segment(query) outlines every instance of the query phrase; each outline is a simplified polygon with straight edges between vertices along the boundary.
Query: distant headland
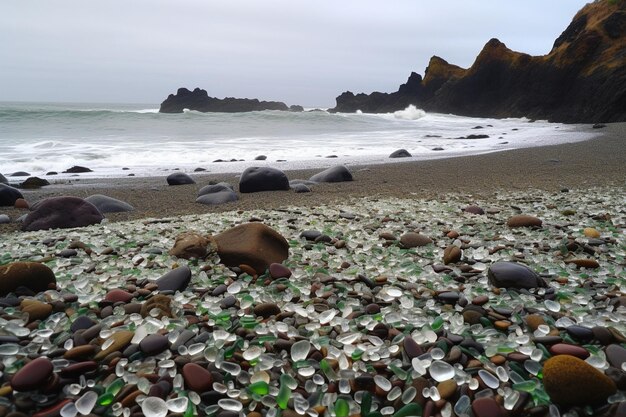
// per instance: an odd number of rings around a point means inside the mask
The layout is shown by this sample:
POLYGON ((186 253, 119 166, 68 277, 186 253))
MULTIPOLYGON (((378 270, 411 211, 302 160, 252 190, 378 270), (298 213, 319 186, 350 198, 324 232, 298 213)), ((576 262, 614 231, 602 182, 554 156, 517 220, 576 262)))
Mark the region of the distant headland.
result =
POLYGON ((302 106, 293 105, 289 107, 283 102, 269 101, 259 101, 258 99, 236 98, 229 97, 222 99, 208 96, 207 91, 196 87, 192 92, 186 88, 179 88, 176 94, 170 94, 167 99, 162 102, 160 107, 159 112, 164 113, 181 113, 186 109, 204 112, 222 112, 231 113, 270 110, 291 111, 303 111, 302 106))
POLYGON ((626 121, 626 0, 599 0, 587 5, 577 13, 569 26, 556 40, 550 53, 544 56, 534 56, 509 50, 505 44, 493 38, 484 47, 471 67, 466 69, 450 64, 440 57, 432 57, 423 77, 413 71, 406 83, 393 93, 354 94, 349 91, 337 96, 334 112, 354 112, 358 110, 375 113, 390 112, 403 109, 412 104, 428 111, 478 117, 524 117, 569 123, 582 122, 594 123, 626 121))

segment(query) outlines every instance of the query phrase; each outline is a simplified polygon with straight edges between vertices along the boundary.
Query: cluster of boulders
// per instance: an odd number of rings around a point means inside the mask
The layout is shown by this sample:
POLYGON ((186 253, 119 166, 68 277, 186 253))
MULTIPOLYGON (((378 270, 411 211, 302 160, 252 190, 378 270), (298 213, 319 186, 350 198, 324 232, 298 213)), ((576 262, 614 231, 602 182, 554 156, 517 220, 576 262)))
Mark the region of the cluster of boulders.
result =
MULTIPOLYGON (((352 173, 344 165, 339 165, 327 169, 312 176, 307 180, 300 179, 290 180, 282 170, 271 167, 249 167, 241 174, 238 187, 240 193, 250 193, 266 191, 283 191, 292 190, 297 193, 304 193, 311 192, 311 186, 320 183, 329 183, 353 181, 352 173)), ((201 204, 214 205, 237 201, 239 197, 233 185, 225 182, 221 182, 201 187, 197 194, 196 202, 201 204)), ((190 175, 180 172, 169 174, 166 180, 169 185, 185 185, 197 183, 190 175)))

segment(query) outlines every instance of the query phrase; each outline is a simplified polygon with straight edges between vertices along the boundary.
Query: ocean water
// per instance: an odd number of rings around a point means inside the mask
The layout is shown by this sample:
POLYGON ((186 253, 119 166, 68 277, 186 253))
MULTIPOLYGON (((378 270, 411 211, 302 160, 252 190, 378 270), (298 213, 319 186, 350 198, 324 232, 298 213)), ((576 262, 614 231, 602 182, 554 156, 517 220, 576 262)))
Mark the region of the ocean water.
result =
POLYGON ((298 113, 272 111, 241 113, 202 113, 191 111, 180 114, 159 114, 158 105, 23 103, 0 103, 0 172, 7 176, 14 172, 25 171, 32 175, 43 177, 52 170, 61 174, 50 178, 59 179, 70 176, 61 172, 75 165, 86 166, 95 172, 80 175, 93 178, 164 175, 176 168, 189 173, 201 167, 212 173, 239 172, 249 166, 272 166, 282 169, 321 168, 339 164, 372 164, 451 157, 592 139, 594 135, 576 125, 567 125, 521 119, 497 119, 473 118, 424 112, 413 107, 390 114, 331 114, 321 110, 298 113), (410 158, 388 159, 389 154, 402 147, 414 155, 410 158), (471 134, 489 135, 484 139, 461 139, 471 134), (253 159, 260 155, 268 156, 264 162, 253 159))

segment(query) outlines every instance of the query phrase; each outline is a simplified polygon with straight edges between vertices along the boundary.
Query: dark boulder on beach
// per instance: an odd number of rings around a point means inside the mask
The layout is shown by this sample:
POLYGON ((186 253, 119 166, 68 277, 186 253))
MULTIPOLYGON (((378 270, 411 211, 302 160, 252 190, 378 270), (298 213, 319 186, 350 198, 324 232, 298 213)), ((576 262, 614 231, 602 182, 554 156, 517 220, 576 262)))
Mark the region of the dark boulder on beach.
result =
POLYGON ((25 189, 40 188, 40 187, 50 185, 49 181, 42 179, 38 177, 30 177, 20 184, 20 187, 25 189))
POLYGON ((4 175, 0 174, 0 184, 8 184, 8 180, 4 175))
POLYGON ((269 167, 249 167, 242 173, 239 184, 239 191, 243 193, 248 193, 264 191, 289 190, 289 181, 284 172, 278 169, 269 167))
POLYGON ((54 287, 56 283, 56 278, 54 272, 47 266, 38 262, 15 262, 0 267, 0 296, 5 296, 9 293, 14 292, 20 287, 24 287, 36 293, 44 291, 54 287))
POLYGON ((168 185, 174 186, 175 185, 180 185, 195 184, 195 180, 188 175, 188 174, 177 172, 178 173, 173 173, 168 176, 166 180, 167 180, 168 185))
POLYGON ((297 193, 307 193, 311 192, 311 190, 307 185, 300 183, 298 183, 290 186, 296 194, 297 193))
POLYGON ((197 196, 200 196, 208 194, 215 193, 223 191, 234 191, 234 187, 230 184, 225 182, 219 182, 221 183, 211 184, 203 187, 198 191, 197 196))
POLYGON ((352 175, 348 169, 344 166, 340 165, 329 168, 319 173, 312 176, 309 180, 317 183, 322 182, 329 182, 327 183, 339 182, 352 181, 353 179, 352 175))
POLYGON ((23 171, 18 171, 8 175, 11 177, 25 177, 30 176, 30 173, 23 171))
POLYGON ((103 214, 107 213, 122 212, 127 212, 135 210, 133 206, 123 201, 107 196, 99 194, 94 194, 84 199, 88 202, 92 204, 103 214))
POLYGON ((89 168, 81 166, 72 166, 72 167, 62 172, 65 173, 85 173, 92 172, 94 171, 89 168))
POLYGON ((399 158, 412 157, 412 155, 405 149, 398 149, 390 154, 389 157, 390 158, 399 158))
POLYGON ((626 122, 626 66, 623 61, 626 50, 626 1, 596 1, 586 5, 575 15, 571 23, 556 40, 550 52, 542 56, 533 56, 511 50, 496 38, 488 41, 470 68, 466 69, 451 64, 436 56, 432 57, 425 71, 424 78, 415 73, 394 93, 355 94, 349 91, 337 96, 336 105, 330 112, 354 112, 358 110, 375 113, 386 113, 404 109, 411 104, 427 111, 477 117, 523 117, 568 123, 626 122))
POLYGON ((217 205, 240 200, 236 192, 230 189, 224 189, 222 190, 208 193, 198 196, 195 201, 198 203, 208 205, 217 205))
POLYGON ((15 188, 3 183, 0 183, 0 206, 14 206, 17 199, 24 198, 20 191, 15 188))
POLYGON ((25 217, 21 230, 28 231, 45 230, 52 229, 82 227, 100 223, 104 218, 95 206, 81 198, 68 196, 48 198, 37 203, 32 206, 32 211, 25 217))
POLYGON ((543 279, 536 273, 524 265, 513 262, 505 262, 496 262, 489 267, 488 274, 488 279, 491 285, 497 288, 509 288, 528 289, 540 287, 547 287, 547 285, 543 279))
POLYGON ((289 257, 289 244, 285 238, 279 233, 265 224, 259 223, 247 223, 234 227, 214 236, 213 237, 217 245, 217 251, 220 258, 221 262, 227 266, 238 266, 242 264, 248 265, 260 274, 266 271, 269 266, 273 263, 281 263, 289 257))
POLYGON ((159 291, 182 291, 186 289, 190 282, 192 273, 188 266, 181 266, 170 271, 159 278, 155 282, 159 291))
POLYGON ((237 98, 227 97, 223 99, 208 96, 207 91, 196 87, 193 91, 184 88, 179 88, 176 94, 170 94, 161 104, 159 113, 181 113, 186 109, 202 112, 225 112, 229 113, 271 110, 289 111, 290 109, 285 103, 272 101, 260 101, 257 99, 237 98))

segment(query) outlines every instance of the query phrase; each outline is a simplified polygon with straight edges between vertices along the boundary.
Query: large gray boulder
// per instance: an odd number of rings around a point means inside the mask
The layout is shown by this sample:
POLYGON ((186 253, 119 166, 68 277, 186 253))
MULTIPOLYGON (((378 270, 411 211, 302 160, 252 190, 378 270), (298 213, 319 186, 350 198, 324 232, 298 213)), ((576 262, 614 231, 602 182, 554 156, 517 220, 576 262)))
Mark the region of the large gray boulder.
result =
POLYGON ((14 206, 16 200, 23 197, 20 191, 15 188, 0 182, 0 206, 14 206))
POLYGON ((278 169, 269 167, 249 167, 241 175, 239 186, 239 191, 243 193, 248 193, 264 191, 289 190, 289 182, 287 177, 284 172, 278 169))
POLYGON ((330 182, 328 183, 337 182, 352 181, 353 179, 352 175, 346 167, 342 165, 332 167, 312 176, 309 181, 320 182, 330 182))
POLYGON ((88 202, 94 205, 102 214, 106 213, 121 212, 127 212, 135 210, 133 206, 123 201, 107 196, 99 194, 94 194, 84 199, 88 202))
POLYGON ((168 185, 178 185, 195 184, 195 180, 192 178, 187 174, 179 172, 178 172, 170 174, 167 178, 167 181, 168 185))
POLYGON ((32 210, 23 221, 22 230, 29 231, 81 227, 100 223, 104 218, 103 216, 95 206, 81 198, 68 196, 62 196, 60 197, 54 197, 43 200, 33 205, 32 210))

